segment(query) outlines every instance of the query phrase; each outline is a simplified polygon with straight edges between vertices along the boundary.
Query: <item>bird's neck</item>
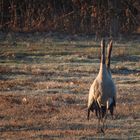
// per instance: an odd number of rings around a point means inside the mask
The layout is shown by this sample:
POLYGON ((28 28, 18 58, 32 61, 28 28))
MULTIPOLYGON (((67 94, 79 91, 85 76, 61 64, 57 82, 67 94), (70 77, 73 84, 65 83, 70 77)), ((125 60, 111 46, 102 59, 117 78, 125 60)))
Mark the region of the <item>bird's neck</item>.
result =
POLYGON ((107 73, 107 71, 106 64, 101 63, 100 66, 99 74, 102 80, 103 77, 106 77, 107 73))
POLYGON ((107 69, 110 69, 110 58, 108 58, 107 61, 107 69))

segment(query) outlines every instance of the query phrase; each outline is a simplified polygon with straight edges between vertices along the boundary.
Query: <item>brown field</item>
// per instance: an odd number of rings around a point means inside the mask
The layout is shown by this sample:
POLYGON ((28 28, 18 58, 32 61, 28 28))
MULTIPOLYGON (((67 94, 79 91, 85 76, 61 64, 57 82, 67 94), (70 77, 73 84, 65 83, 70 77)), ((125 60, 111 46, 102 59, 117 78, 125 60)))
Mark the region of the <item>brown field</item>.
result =
POLYGON ((82 37, 60 36, 44 34, 43 36, 37 34, 33 35, 28 34, 28 36, 17 34, 13 35, 1 36, 0 49, 0 140, 17 140, 15 139, 23 140, 28 139, 36 140, 45 139, 49 140, 58 139, 70 140, 103 139, 140 139, 140 61, 140 48, 139 39, 132 41, 118 41, 114 43, 112 58, 112 63, 111 65, 113 78, 116 84, 117 90, 117 106, 115 112, 115 119, 113 120, 108 116, 106 127, 105 134, 97 133, 96 129, 97 125, 97 120, 93 112, 88 122, 87 118, 87 103, 88 91, 94 79, 98 73, 99 67, 98 51, 99 43, 94 41, 91 37, 82 37))

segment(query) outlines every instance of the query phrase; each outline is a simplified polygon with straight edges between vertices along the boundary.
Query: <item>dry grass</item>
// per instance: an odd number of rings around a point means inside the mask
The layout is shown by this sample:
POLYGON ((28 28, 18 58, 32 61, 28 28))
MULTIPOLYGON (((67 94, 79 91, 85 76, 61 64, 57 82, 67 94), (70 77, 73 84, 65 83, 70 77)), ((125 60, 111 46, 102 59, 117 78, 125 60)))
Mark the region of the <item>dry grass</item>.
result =
MULTIPOLYGON (((126 98, 120 96, 118 99, 118 104, 116 110, 116 117, 114 121, 108 118, 107 123, 107 129, 105 135, 101 134, 97 134, 96 131, 97 121, 93 115, 92 116, 90 121, 86 120, 87 111, 86 110, 86 100, 87 100, 85 95, 81 95, 77 96, 78 95, 61 94, 39 95, 19 95, 20 93, 15 94, 17 95, 0 95, 1 106, 0 104, 1 111, 0 116, 1 120, 0 124, 1 134, 1 138, 12 138, 37 139, 48 138, 53 139, 57 138, 57 139, 61 138, 66 139, 66 138, 73 139, 77 139, 98 138, 102 137, 103 138, 118 138, 116 139, 125 138, 138 138, 140 133, 139 124, 139 115, 140 108, 139 103, 135 101, 139 96, 137 92, 137 97, 132 96, 132 97, 130 95, 126 98), (130 96, 132 101, 130 101, 130 96), (122 100, 127 100, 123 102, 122 100), (26 98, 26 101, 23 99, 26 98)), ((124 93, 119 93, 122 94, 124 93)))
POLYGON ((139 139, 140 135, 140 107, 139 102, 140 82, 139 77, 140 67, 139 63, 140 55, 137 51, 140 46, 136 43, 130 43, 134 46, 132 51, 129 43, 123 44, 115 44, 112 62, 111 68, 112 66, 113 77, 117 86, 117 105, 115 113, 115 119, 111 120, 109 115, 107 121, 107 128, 104 135, 96 132, 97 120, 94 114, 91 115, 90 121, 87 121, 87 103, 88 91, 90 86, 98 72, 99 67, 98 52, 97 44, 91 40, 73 40, 73 41, 48 38, 47 37, 43 39, 43 44, 40 40, 37 42, 32 38, 25 39, 19 37, 17 40, 17 46, 9 46, 6 41, 1 42, 0 51, 0 109, 0 139, 53 139, 78 139, 82 140, 87 139, 139 139))

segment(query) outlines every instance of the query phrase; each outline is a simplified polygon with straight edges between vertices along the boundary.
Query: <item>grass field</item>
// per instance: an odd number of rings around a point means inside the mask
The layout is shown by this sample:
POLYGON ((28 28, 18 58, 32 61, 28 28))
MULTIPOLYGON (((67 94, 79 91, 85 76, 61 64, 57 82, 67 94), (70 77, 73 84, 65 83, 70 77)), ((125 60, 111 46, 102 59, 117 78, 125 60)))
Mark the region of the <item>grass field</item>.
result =
POLYGON ((106 123, 107 127, 104 134, 96 133, 97 119, 93 113, 89 122, 87 119, 87 101, 89 88, 98 73, 99 67, 98 49, 100 43, 93 40, 92 37, 80 36, 51 35, 45 34, 41 35, 35 34, 10 35, 10 34, 1 38, 0 41, 0 139, 5 140, 18 139, 22 140, 29 139, 36 140, 44 139, 51 140, 55 139, 73 140, 77 139, 81 140, 88 139, 140 139, 140 79, 140 45, 139 43, 140 39, 132 41, 120 41, 114 42, 111 65, 113 78, 116 84, 117 90, 117 106, 115 112, 115 118, 113 121, 109 116, 106 123))

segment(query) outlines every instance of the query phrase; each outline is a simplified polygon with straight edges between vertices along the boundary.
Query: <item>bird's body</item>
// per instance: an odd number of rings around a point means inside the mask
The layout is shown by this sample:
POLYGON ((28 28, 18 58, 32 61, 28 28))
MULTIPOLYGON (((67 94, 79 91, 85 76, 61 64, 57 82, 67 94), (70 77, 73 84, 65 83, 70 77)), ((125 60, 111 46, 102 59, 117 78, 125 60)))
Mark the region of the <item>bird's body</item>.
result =
POLYGON ((96 78, 90 88, 89 92, 88 107, 89 109, 90 107, 94 101, 98 101, 97 102, 101 108, 101 106, 106 106, 107 104, 107 100, 108 102, 109 98, 112 98, 116 96, 116 90, 114 84, 114 83, 108 74, 107 69, 106 71, 106 66, 101 64, 100 66, 100 70, 96 78))

